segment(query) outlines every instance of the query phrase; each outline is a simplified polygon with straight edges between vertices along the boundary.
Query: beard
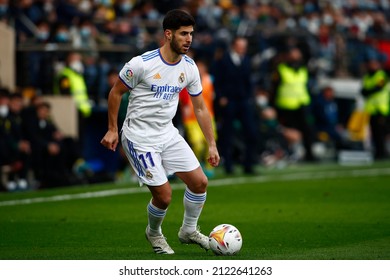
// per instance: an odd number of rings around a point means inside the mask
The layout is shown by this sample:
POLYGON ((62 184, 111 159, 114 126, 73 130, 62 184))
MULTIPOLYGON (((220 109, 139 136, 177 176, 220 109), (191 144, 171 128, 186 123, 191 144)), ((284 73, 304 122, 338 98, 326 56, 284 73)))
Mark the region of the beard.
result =
POLYGON ((179 55, 185 54, 189 51, 187 50, 188 51, 183 51, 180 47, 180 46, 177 41, 174 35, 173 35, 171 43, 170 41, 170 46, 173 51, 179 55))

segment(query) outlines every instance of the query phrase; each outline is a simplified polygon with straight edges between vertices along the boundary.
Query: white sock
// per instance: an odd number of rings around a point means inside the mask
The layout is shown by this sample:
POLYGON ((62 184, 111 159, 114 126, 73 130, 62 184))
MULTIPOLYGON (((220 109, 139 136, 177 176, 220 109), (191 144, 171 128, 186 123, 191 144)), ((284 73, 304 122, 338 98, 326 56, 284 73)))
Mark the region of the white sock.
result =
POLYGON ((152 204, 152 201, 150 201, 147 207, 148 219, 148 231, 149 235, 153 236, 157 236, 162 235, 162 233, 161 226, 167 211, 167 208, 166 210, 160 209, 152 204))
POLYGON ((187 186, 184 195, 183 202, 185 211, 184 212, 184 216, 183 220, 182 229, 184 232, 191 233, 195 231, 197 226, 197 223, 203 208, 203 206, 206 200, 206 193, 197 194, 190 191, 187 186))

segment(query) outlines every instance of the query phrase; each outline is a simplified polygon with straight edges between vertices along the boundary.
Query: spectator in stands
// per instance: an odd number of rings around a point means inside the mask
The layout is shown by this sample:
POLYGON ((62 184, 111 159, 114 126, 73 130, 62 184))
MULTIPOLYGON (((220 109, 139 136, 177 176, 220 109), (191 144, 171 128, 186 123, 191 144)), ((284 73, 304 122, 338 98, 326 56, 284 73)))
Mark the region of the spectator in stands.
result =
POLYGON ((51 28, 49 24, 50 23, 45 20, 41 20, 43 21, 40 21, 36 24, 37 28, 36 38, 35 42, 42 44, 48 43, 51 35, 51 28))
POLYGON ((24 107, 21 114, 22 114, 23 124, 23 131, 27 138, 31 138, 29 134, 31 129, 30 129, 37 120, 37 114, 36 112, 39 105, 44 102, 44 100, 42 96, 36 93, 34 90, 31 96, 28 101, 28 105, 24 107))
MULTIPOLYGON (((83 9, 83 6, 82 6, 80 1, 76 0, 59 0, 56 4, 56 10, 58 21, 59 22, 66 24, 67 26, 71 26, 77 23, 80 18, 87 17, 90 15, 94 8, 90 6, 89 9, 83 9)), ((91 3, 87 3, 88 6, 91 3)))
POLYGON ((47 102, 44 101, 36 107, 37 118, 35 123, 31 123, 31 128, 30 133, 33 155, 33 167, 35 178, 41 183, 40 187, 46 188, 44 187, 64 186, 76 183, 80 183, 76 179, 72 172, 73 165, 79 157, 78 150, 73 140, 74 139, 64 137, 51 118, 51 105, 47 102))
POLYGON ((318 35, 319 45, 318 53, 319 59, 318 57, 317 73, 318 75, 331 76, 334 74, 336 63, 335 58, 336 60, 336 43, 334 38, 331 33, 331 26, 324 24, 319 25, 318 35))
POLYGON ((52 42, 60 44, 72 44, 72 38, 68 26, 62 23, 58 23, 54 31, 52 42))
POLYGON ((11 141, 10 133, 10 129, 11 125, 8 117, 9 113, 9 90, 5 88, 0 88, 0 187, 2 188, 5 186, 7 190, 11 191, 16 189, 16 182, 9 184, 8 179, 3 182, 3 178, 11 169, 10 162, 9 157, 10 159, 12 153, 10 149, 9 149, 11 141))
POLYGON ((365 99, 365 110, 370 116, 370 126, 372 141, 375 153, 374 154, 376 159, 385 159, 388 155, 386 149, 386 140, 388 132, 388 126, 390 110, 390 82, 388 74, 383 69, 380 60, 376 57, 368 57, 366 65, 367 73, 363 76, 361 93, 365 99))
POLYGON ((46 20, 45 10, 40 6, 32 0, 17 0, 13 2, 12 13, 15 19, 15 28, 17 31, 17 42, 23 43, 28 39, 35 37, 34 35, 38 35, 31 26, 31 23, 37 25, 38 23, 46 20))
POLYGON ((23 190, 27 189, 28 185, 27 177, 29 168, 31 149, 30 144, 24 137, 22 129, 22 124, 21 111, 23 107, 23 103, 22 96, 17 93, 10 94, 6 89, 0 89, 0 157, 1 177, 4 182, 5 186, 8 191, 23 190))
POLYGON ((97 50, 97 42, 99 34, 99 32, 96 27, 90 19, 86 18, 83 18, 79 20, 79 24, 71 28, 71 33, 73 37, 73 46, 77 48, 83 48, 87 49, 90 53, 97 50))
POLYGON ((386 18, 385 14, 380 10, 379 9, 371 12, 372 18, 372 23, 367 31, 367 36, 370 37, 384 38, 388 33, 390 30, 390 26, 389 22, 386 18))
POLYGON ((309 73, 308 68, 304 63, 301 51, 297 47, 292 47, 287 54, 286 60, 278 64, 277 68, 272 77, 273 85, 272 98, 272 104, 276 109, 278 114, 278 118, 281 124, 286 127, 298 129, 302 133, 305 150, 305 159, 308 161, 314 161, 315 159, 312 152, 313 136, 313 130, 309 122, 310 116, 309 106, 311 103, 311 99, 308 86, 309 78, 309 73))
POLYGON ((118 44, 129 45, 135 42, 134 38, 136 38, 138 32, 137 29, 132 26, 131 22, 126 19, 120 19, 116 21, 116 27, 114 35, 112 41, 114 44, 118 44))
POLYGON ((241 37, 237 37, 231 42, 231 47, 216 64, 214 69, 215 81, 215 87, 217 102, 221 114, 220 118, 221 130, 219 136, 219 143, 224 161, 224 165, 225 171, 229 174, 233 173, 235 159, 233 158, 234 146, 234 139, 239 136, 243 137, 245 149, 241 163, 244 168, 244 172, 248 174, 254 173, 253 167, 255 163, 254 152, 254 148, 256 144, 256 126, 254 120, 255 115, 254 110, 254 91, 251 79, 251 64, 249 56, 247 54, 247 48, 248 42, 246 38, 241 37), (239 121, 240 128, 235 127, 236 121, 239 121))
POLYGON ((0 0, 0 22, 7 23, 8 23, 10 18, 9 9, 9 0, 0 0))
MULTIPOLYGON (((53 73, 52 69, 48 66, 51 62, 51 54, 42 50, 38 50, 32 51, 26 53, 29 72, 28 81, 27 79, 28 84, 35 87, 39 89, 46 94, 51 93, 52 89, 51 81, 53 77, 53 73)), ((26 40, 26 43, 44 45, 50 42, 51 38, 51 27, 48 21, 42 20, 37 23, 37 30, 36 37, 26 40)))
POLYGON ((114 6, 114 2, 116 1, 106 0, 99 0, 95 1, 95 8, 93 14, 93 18, 94 22, 99 22, 110 21, 114 20, 116 16, 114 6))
POLYGON ((117 0, 116 2, 115 0, 114 8, 117 19, 118 18, 128 17, 130 12, 131 12, 134 7, 134 1, 130 0, 117 0))
POLYGON ((22 94, 18 93, 10 94, 9 113, 9 118, 11 126, 10 134, 12 142, 10 147, 9 147, 12 153, 12 165, 16 167, 14 171, 9 174, 9 180, 15 182, 17 187, 22 190, 27 189, 29 185, 28 178, 28 172, 31 166, 31 147, 30 143, 27 139, 26 134, 24 130, 22 111, 24 107, 22 94))
POLYGON ((348 31, 349 36, 346 40, 346 51, 345 55, 348 57, 348 61, 347 68, 349 74, 354 77, 361 77, 363 74, 364 57, 370 47, 360 35, 358 27, 354 26, 351 26, 348 31))

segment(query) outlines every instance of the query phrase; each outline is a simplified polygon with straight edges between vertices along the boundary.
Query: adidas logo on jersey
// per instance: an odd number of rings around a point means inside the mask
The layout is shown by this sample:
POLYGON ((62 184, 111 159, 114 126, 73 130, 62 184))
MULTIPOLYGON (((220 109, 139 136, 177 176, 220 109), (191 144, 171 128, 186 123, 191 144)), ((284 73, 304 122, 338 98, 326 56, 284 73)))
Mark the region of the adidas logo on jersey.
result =
POLYGON ((154 75, 153 78, 154 79, 161 79, 161 77, 159 73, 158 73, 154 75))

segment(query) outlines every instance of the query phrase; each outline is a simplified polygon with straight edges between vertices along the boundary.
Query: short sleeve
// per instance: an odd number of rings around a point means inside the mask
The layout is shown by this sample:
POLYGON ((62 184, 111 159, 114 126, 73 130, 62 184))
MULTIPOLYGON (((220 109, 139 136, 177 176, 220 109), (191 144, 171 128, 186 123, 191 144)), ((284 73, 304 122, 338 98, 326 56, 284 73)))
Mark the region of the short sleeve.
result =
POLYGON ((132 59, 124 65, 119 74, 119 77, 124 84, 127 85, 128 88, 133 89, 139 82, 143 76, 144 73, 143 64, 141 57, 137 56, 132 59))
POLYGON ((194 65, 191 69, 192 70, 191 77, 191 78, 188 85, 187 86, 188 93, 193 96, 196 96, 202 93, 202 88, 199 71, 197 67, 197 66, 194 65))

